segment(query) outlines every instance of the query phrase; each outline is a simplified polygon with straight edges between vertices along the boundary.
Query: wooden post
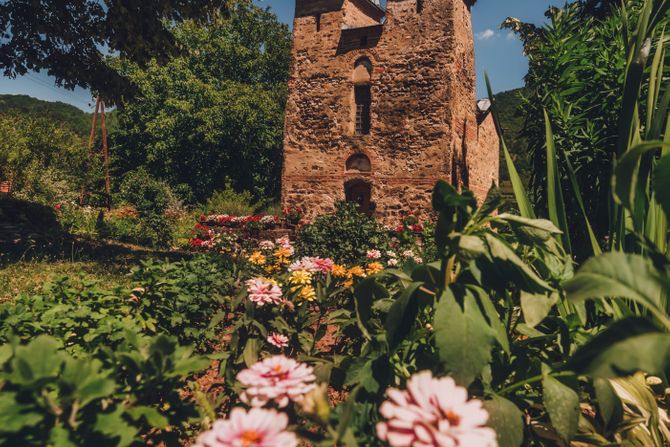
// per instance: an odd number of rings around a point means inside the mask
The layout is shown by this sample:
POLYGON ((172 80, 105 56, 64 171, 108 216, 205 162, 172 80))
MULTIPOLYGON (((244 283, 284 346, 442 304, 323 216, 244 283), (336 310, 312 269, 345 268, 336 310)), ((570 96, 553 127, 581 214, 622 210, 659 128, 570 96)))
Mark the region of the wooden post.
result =
MULTIPOLYGON (((92 160, 93 156, 93 148, 95 141, 95 136, 97 121, 97 117, 99 113, 101 101, 99 95, 96 99, 96 104, 94 113, 92 118, 92 122, 90 136, 89 141, 88 152, 89 168, 87 171, 86 175, 88 175, 88 171, 90 171, 90 164, 92 160)), ((88 193, 86 189, 87 185, 87 178, 81 188, 80 199, 80 204, 82 207, 85 203, 85 200, 88 193)))
POLYGON ((105 180, 105 189, 107 209, 111 211, 111 183, 109 167, 109 153, 107 135, 106 120, 105 109, 105 105, 104 101, 101 101, 101 122, 102 134, 103 152, 104 158, 105 180))

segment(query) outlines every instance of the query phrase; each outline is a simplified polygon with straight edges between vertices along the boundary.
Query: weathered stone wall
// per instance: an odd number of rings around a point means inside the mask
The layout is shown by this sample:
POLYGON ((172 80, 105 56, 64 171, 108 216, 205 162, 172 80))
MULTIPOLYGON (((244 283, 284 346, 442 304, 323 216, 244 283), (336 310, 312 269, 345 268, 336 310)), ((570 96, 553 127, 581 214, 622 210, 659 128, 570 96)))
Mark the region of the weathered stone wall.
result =
POLYGON ((440 178, 461 185, 480 185, 475 176, 486 175, 486 182, 490 184, 492 166, 478 167, 479 160, 497 159, 497 143, 491 149, 479 144, 475 107, 474 48, 469 7, 461 0, 424 0, 423 12, 417 13, 416 0, 388 0, 385 24, 375 27, 363 0, 345 0, 340 10, 321 13, 318 33, 315 16, 296 17, 294 24, 293 57, 286 114, 285 155, 282 189, 283 206, 300 206, 308 210, 308 217, 331 211, 335 202, 345 198, 344 183, 358 178, 370 183, 377 216, 390 223, 404 210, 429 211, 432 186, 440 178), (370 135, 356 135, 353 72, 356 61, 366 56, 373 66, 370 81, 372 97, 370 135), (371 160, 371 173, 346 172, 346 160, 355 153, 363 153, 371 160), (365 27, 361 32, 370 34, 367 47, 350 48, 342 45, 343 39, 358 39, 358 27, 365 27), (496 152, 491 158, 487 151, 496 152))

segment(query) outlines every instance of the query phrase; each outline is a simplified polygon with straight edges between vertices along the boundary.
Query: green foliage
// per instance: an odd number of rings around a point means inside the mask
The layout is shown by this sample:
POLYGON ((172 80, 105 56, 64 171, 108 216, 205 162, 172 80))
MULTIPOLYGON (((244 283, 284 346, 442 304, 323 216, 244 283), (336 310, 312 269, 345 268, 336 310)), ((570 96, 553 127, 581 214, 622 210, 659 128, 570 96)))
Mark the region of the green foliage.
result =
MULTIPOLYGON (((87 113, 76 107, 62 102, 43 101, 26 95, 0 95, 0 114, 14 115, 48 120, 51 124, 71 131, 81 137, 89 138, 92 118, 92 113, 87 113)), ((106 118, 107 128, 110 133, 113 133, 117 126, 117 111, 106 111, 106 118)))
POLYGON ((153 60, 144 68, 119 62, 119 70, 128 77, 137 91, 137 97, 123 105, 120 115, 120 129, 114 140, 117 168, 123 172, 143 166, 154 176, 168 182, 171 186, 188 185, 195 201, 204 201, 216 190, 224 189, 228 180, 236 191, 250 191, 256 200, 278 194, 281 160, 281 145, 290 53, 290 34, 287 26, 280 24, 273 14, 247 2, 241 2, 231 10, 230 17, 216 19, 204 25, 188 22, 177 25, 170 32, 183 51, 163 64, 153 60))
POLYGON ((14 193, 17 197, 51 205, 60 200, 74 200, 77 196, 77 191, 83 180, 82 175, 86 153, 86 148, 82 139, 70 130, 55 125, 46 119, 15 115, 0 115, 0 135, 4 135, 0 143, 0 178, 12 182, 14 193))
POLYGON ((120 197, 135 207, 138 213, 141 224, 141 233, 146 243, 159 247, 168 247, 172 241, 172 233, 166 215, 168 209, 176 200, 169 186, 165 183, 155 179, 144 169, 140 168, 125 175, 124 179, 120 187, 120 197))
POLYGON ((257 209, 257 205, 253 201, 251 193, 247 191, 237 193, 228 183, 225 189, 214 192, 201 209, 202 215, 218 215, 225 214, 233 216, 246 216, 253 215, 257 209))
MULTIPOLYGON (((568 185, 569 180, 565 165, 566 158, 572 163, 587 213, 599 238, 606 234, 608 225, 609 181, 616 148, 620 108, 622 104, 623 86, 626 64, 623 17, 619 12, 602 18, 584 14, 584 4, 577 2, 562 8, 551 8, 550 13, 551 24, 526 38, 526 49, 530 63, 521 107, 525 122, 522 138, 527 142, 532 165, 530 183, 536 205, 540 213, 551 206, 547 203, 547 169, 546 134, 543 114, 547 111, 553 128, 555 146, 559 156, 561 184, 568 185)), ((579 206, 572 194, 566 194, 566 208, 572 241, 582 258, 590 253, 579 248, 590 246, 579 206)))
POLYGON ((368 250, 374 249, 383 250, 389 243, 388 236, 382 227, 374 219, 359 212, 356 204, 345 202, 339 202, 333 215, 318 216, 311 224, 306 225, 300 229, 297 237, 298 241, 298 252, 306 256, 320 256, 329 257, 341 263, 354 264, 365 260, 368 250))
POLYGON ((221 266, 208 259, 202 258, 179 264, 146 263, 133 272, 133 282, 143 286, 132 291, 98 289, 94 283, 75 284, 66 278, 58 281, 42 295, 18 297, 14 304, 0 304, 2 318, 0 356, 0 418, 9 420, 0 429, 0 443, 31 446, 54 445, 87 445, 93 441, 103 445, 144 445, 148 442, 173 444, 185 434, 190 419, 198 416, 194 403, 183 398, 181 392, 186 386, 185 378, 209 365, 209 361, 194 355, 188 344, 195 342, 201 352, 208 352, 221 331, 216 319, 233 281, 220 273, 221 266))
POLYGON ((69 2, 67 7, 50 1, 8 0, 0 4, 0 34, 4 35, 0 47, 0 67, 6 76, 14 77, 35 70, 44 70, 56 78, 57 84, 66 88, 83 87, 99 92, 106 98, 120 98, 132 91, 115 70, 108 65, 109 53, 143 64, 153 57, 164 59, 180 49, 168 30, 169 24, 191 18, 206 20, 226 13, 229 3, 209 0, 184 0, 177 2, 166 0, 153 0, 126 5, 115 0, 75 1, 69 2))

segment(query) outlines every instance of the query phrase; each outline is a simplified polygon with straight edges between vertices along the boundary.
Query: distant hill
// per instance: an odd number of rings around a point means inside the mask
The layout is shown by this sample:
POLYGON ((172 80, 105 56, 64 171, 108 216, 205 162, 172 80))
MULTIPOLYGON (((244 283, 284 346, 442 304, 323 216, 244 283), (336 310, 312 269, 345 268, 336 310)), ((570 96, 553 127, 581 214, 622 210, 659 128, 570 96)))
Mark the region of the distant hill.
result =
MULTIPOLYGON (((74 106, 61 102, 53 102, 41 100, 25 95, 0 95, 0 113, 8 113, 33 116, 47 118, 55 123, 59 123, 64 126, 69 128, 80 136, 87 136, 90 134, 90 129, 92 117, 92 113, 87 113, 74 106)), ((108 115, 107 121, 110 132, 116 127, 116 113, 113 112, 108 115)))

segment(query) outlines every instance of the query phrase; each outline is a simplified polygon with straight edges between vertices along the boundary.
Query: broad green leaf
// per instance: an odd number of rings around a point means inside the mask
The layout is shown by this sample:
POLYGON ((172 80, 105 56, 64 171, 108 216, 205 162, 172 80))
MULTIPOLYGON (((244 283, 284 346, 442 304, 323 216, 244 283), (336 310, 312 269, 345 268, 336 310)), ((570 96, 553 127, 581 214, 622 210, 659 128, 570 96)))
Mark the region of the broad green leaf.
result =
POLYGON ((522 445, 524 438, 524 433, 523 414, 518 407, 508 400, 498 396, 495 396, 490 400, 483 401, 483 406, 489 414, 489 419, 487 425, 495 430, 498 436, 498 446, 517 447, 522 445))
POLYGON ((510 345, 506 327, 501 317, 487 292, 478 287, 468 287, 476 296, 484 312, 485 316, 493 330, 497 341, 506 353, 510 354, 510 345))
POLYGON ((28 405, 17 402, 15 393, 7 391, 3 391, 0 395, 0 433, 15 433, 20 431, 25 428, 33 427, 42 422, 45 416, 38 409, 28 405))
POLYGON ((95 428, 96 431, 116 440, 116 446, 121 447, 126 447, 132 444, 136 441, 137 429, 128 424, 123 417, 124 411, 122 407, 119 407, 112 412, 104 414, 98 414, 96 419, 95 428))
POLYGON ((51 447, 77 447, 77 445, 70 440, 70 432, 60 425, 55 427, 51 430, 49 442, 51 447))
POLYGON ((401 342, 403 338, 409 334, 417 316, 420 304, 416 295, 417 289, 423 285, 419 282, 415 282, 403 290, 393 304, 385 320, 385 327, 387 335, 387 340, 392 350, 401 342))
POLYGON ((370 277, 363 280, 356 286, 354 295, 357 320, 358 326, 366 339, 370 340, 371 337, 367 326, 372 313, 372 307, 375 301, 389 297, 388 291, 374 277, 370 277))
POLYGON ((484 255, 488 254, 488 249, 484 241, 480 237, 468 235, 461 235, 458 240, 458 258, 466 262, 472 260, 484 255))
POLYGON ((636 372, 641 371, 651 374, 662 374, 670 363, 670 334, 659 332, 658 328, 645 319, 641 318, 629 318, 616 322, 579 348, 569 361, 567 367, 577 373, 599 378, 612 378, 631 375, 636 372))
POLYGON ((553 425, 556 430, 565 441, 571 441, 577 432, 580 414, 579 403, 579 395, 572 389, 551 376, 546 376, 543 380, 543 401, 553 425))
POLYGON ((593 385, 599 410, 599 416, 601 417, 604 424, 610 430, 615 428, 621 421, 623 417, 623 406, 612 385, 609 380, 601 378, 595 378, 593 381, 593 385))
POLYGON ((533 328, 542 322, 547 317, 551 310, 558 300, 556 294, 549 296, 541 294, 532 294, 521 290, 521 306, 526 324, 530 327, 533 328))
POLYGON ((503 241, 490 234, 486 234, 486 240, 490 250, 491 255, 494 260, 494 264, 501 263, 500 268, 504 268, 504 273, 509 276, 506 279, 517 282, 517 284, 527 290, 540 291, 551 291, 552 289, 547 282, 542 279, 503 241))
POLYGON ((440 361, 446 370, 451 372, 454 379, 461 386, 469 386, 476 377, 480 375, 483 369, 490 362, 492 349, 495 341, 494 332, 485 319, 472 293, 466 290, 462 293, 463 307, 458 302, 454 291, 450 288, 445 291, 436 305, 433 327, 435 332, 435 341, 440 361))
POLYGON ((554 235, 558 235, 562 233, 551 221, 544 219, 531 219, 505 213, 496 216, 496 220, 505 222, 516 232, 517 232, 533 241, 547 241, 554 235))
POLYGON ((567 281, 563 285, 569 300, 575 302, 589 299, 606 298, 627 298, 645 306, 670 330, 670 321, 662 310, 660 301, 663 290, 663 285, 653 264, 647 259, 639 255, 616 252, 611 252, 588 260, 572 279, 567 281))
POLYGON ((243 353, 243 359, 247 367, 251 367, 253 365, 258 362, 259 345, 259 339, 252 338, 247 341, 243 353))
POLYGON ((60 371, 64 355, 60 350, 61 345, 58 341, 51 337, 42 335, 38 337, 27 345, 18 347, 16 349, 15 355, 11 361, 13 372, 11 376, 13 382, 21 384, 31 384, 39 380, 56 377, 60 371))
POLYGON ((138 421, 143 418, 144 418, 149 425, 154 428, 160 429, 164 429, 169 425, 168 419, 164 416, 156 409, 151 407, 143 406, 139 406, 126 410, 133 420, 138 421))
POLYGON ((668 220, 670 220, 670 155, 666 155, 661 158, 656 167, 654 178, 654 187, 656 199, 661 206, 668 220))

